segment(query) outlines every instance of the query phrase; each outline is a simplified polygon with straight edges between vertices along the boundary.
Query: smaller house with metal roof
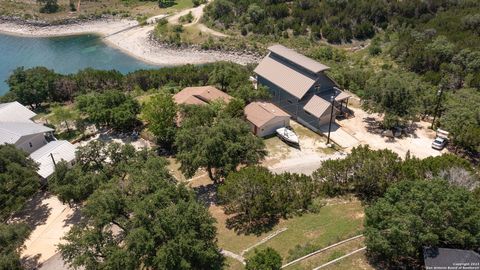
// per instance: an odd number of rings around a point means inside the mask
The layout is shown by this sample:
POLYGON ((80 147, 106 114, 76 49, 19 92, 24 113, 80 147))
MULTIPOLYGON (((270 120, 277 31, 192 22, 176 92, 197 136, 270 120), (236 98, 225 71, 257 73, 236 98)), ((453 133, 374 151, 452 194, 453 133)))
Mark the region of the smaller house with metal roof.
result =
POLYGON ((62 160, 69 162, 74 162, 76 147, 67 141, 60 140, 56 140, 53 135, 54 129, 34 122, 32 118, 37 115, 32 111, 17 102, 10 103, 4 103, 0 104, 0 145, 5 144, 12 144, 29 154, 32 159, 39 164, 39 169, 37 172, 42 178, 46 178, 51 175, 54 171, 56 163, 62 160))
POLYGON ((332 113, 334 117, 343 111, 343 105, 348 103, 349 95, 345 92, 340 90, 336 82, 328 76, 325 72, 329 67, 309 58, 281 45, 275 45, 268 48, 269 52, 267 56, 261 61, 254 71, 256 78, 257 84, 262 85, 267 87, 272 96, 272 102, 279 107, 290 114, 293 119, 315 131, 319 131, 321 126, 328 124, 332 113))
POLYGON ((259 137, 263 137, 271 135, 275 133, 277 129, 282 127, 289 126, 290 115, 278 107, 271 103, 267 102, 252 102, 245 107, 244 112, 247 121, 250 125, 252 132, 259 137))
POLYGON ((187 87, 182 90, 173 96, 174 101, 178 104, 195 105, 203 105, 208 104, 215 101, 222 101, 228 103, 232 98, 231 96, 213 86, 200 86, 198 87, 187 87))

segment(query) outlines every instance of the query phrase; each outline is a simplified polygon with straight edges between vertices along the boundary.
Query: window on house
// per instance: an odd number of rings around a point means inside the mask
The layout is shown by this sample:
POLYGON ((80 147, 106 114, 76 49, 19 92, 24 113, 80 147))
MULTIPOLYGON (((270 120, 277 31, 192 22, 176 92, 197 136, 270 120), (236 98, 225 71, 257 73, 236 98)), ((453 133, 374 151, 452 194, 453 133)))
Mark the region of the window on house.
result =
POLYGON ((29 147, 32 148, 33 146, 31 142, 29 142, 29 147))

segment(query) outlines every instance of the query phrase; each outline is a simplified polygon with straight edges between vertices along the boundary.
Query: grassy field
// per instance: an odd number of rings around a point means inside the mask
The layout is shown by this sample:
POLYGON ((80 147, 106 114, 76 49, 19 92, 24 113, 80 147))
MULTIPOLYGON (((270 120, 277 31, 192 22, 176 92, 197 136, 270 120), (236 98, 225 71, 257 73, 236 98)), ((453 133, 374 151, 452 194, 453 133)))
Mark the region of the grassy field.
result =
POLYGON ((364 251, 355 254, 340 261, 324 268, 324 270, 349 270, 353 269, 370 270, 376 269, 369 264, 364 251))
MULTIPOLYGON (((175 5, 167 8, 160 8, 157 1, 123 0, 82 1, 80 1, 80 9, 71 13, 69 0, 57 0, 60 7, 58 12, 51 14, 39 13, 40 6, 35 1, 29 0, 12 1, 10 0, 0 0, 0 15, 17 16, 26 19, 34 19, 50 21, 97 16, 104 14, 117 15, 121 17, 125 17, 136 18, 140 16, 152 16, 165 13, 168 13, 188 8, 193 7, 192 0, 177 0, 175 5)), ((80 0, 72 0, 76 8, 80 0)))
MULTIPOLYGON (((327 205, 320 209, 318 213, 312 213, 292 218, 287 220, 283 220, 269 232, 261 235, 240 235, 225 226, 227 217, 219 206, 210 206, 210 211, 217 220, 218 236, 219 246, 224 249, 240 254, 246 249, 257 243, 270 234, 280 229, 287 228, 287 230, 279 234, 265 243, 256 247, 260 249, 267 247, 272 247, 280 253, 285 263, 299 257, 321 248, 359 234, 363 231, 363 208, 358 200, 344 200, 337 204, 327 205)), ((357 241, 351 248, 347 245, 346 249, 347 253, 363 243, 357 241)), ((253 252, 253 248, 244 254, 246 258, 253 252)))
MULTIPOLYGON (((297 263, 285 268, 287 270, 309 270, 324 264, 330 261, 340 257, 349 253, 364 246, 364 242, 362 238, 356 239, 346 243, 330 249, 297 263)), ((349 269, 353 269, 355 268, 352 264, 349 269)), ((347 260, 350 258, 348 257, 343 260, 347 260)), ((361 258, 365 260, 367 258, 361 258)), ((335 267, 330 269, 336 269, 335 267)), ((349 263, 344 263, 347 265, 349 263)))
POLYGON ((226 269, 233 270, 240 270, 245 269, 244 265, 238 261, 234 259, 227 257, 226 260, 226 269))
POLYGON ((363 228, 363 208, 359 202, 353 200, 334 205, 329 205, 321 208, 318 213, 305 214, 305 215, 280 222, 274 230, 286 227, 288 230, 280 234, 264 244, 261 245, 257 248, 270 247, 278 251, 284 260, 285 263, 292 260, 307 254, 313 251, 340 241, 361 233, 363 228))

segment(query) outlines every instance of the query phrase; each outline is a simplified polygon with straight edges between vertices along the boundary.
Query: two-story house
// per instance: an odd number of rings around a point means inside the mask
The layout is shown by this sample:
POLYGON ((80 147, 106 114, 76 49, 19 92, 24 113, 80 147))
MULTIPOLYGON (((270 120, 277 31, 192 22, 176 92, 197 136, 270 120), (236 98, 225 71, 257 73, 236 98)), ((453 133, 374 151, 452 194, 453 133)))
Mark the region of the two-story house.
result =
POLYGON ((56 163, 62 160, 69 162, 73 162, 75 158, 75 154, 76 148, 67 141, 61 140, 56 140, 53 135, 53 129, 41 124, 35 123, 32 119, 36 114, 18 102, 0 103, 0 145, 5 144, 12 144, 28 153, 33 160, 38 163, 39 167, 37 173, 44 179, 51 175, 54 171, 56 163))
POLYGON ((343 105, 347 103, 350 96, 345 92, 340 90, 336 82, 324 73, 329 67, 309 58, 281 45, 275 45, 268 48, 269 52, 267 56, 263 59, 255 69, 256 80, 258 85, 266 86, 272 95, 272 102, 290 114, 293 119, 315 131, 319 131, 321 126, 328 124, 332 115, 333 122, 337 114, 341 112, 343 105), (332 113, 332 103, 333 105, 333 116, 332 113))

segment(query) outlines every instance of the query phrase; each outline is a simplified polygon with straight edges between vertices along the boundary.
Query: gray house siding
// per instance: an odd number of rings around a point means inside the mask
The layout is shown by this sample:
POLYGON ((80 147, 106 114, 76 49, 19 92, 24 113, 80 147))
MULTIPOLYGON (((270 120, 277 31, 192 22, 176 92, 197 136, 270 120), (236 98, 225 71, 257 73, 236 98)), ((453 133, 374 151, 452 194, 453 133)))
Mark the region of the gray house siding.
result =
POLYGON ((41 134, 35 134, 22 137, 22 138, 15 143, 16 147, 23 150, 28 153, 32 153, 47 144, 47 142, 43 133, 39 133, 41 134))
POLYGON ((298 104, 298 99, 294 96, 290 94, 261 76, 257 77, 258 83, 267 87, 272 96, 272 103, 273 103, 281 108, 291 115, 295 119, 297 114, 298 104))
MULTIPOLYGON (((317 80, 313 87, 312 86, 300 101, 294 96, 284 90, 258 74, 257 80, 259 84, 267 87, 272 96, 272 102, 276 105, 283 109, 291 115, 293 119, 298 121, 312 129, 317 129, 321 126, 327 124, 330 120, 330 109, 319 119, 305 111, 303 108, 313 95, 317 95, 329 101, 330 97, 334 92, 333 88, 335 85, 328 77, 323 74, 317 74, 317 80)), ((335 109, 333 114, 337 115, 337 110, 335 109)))

